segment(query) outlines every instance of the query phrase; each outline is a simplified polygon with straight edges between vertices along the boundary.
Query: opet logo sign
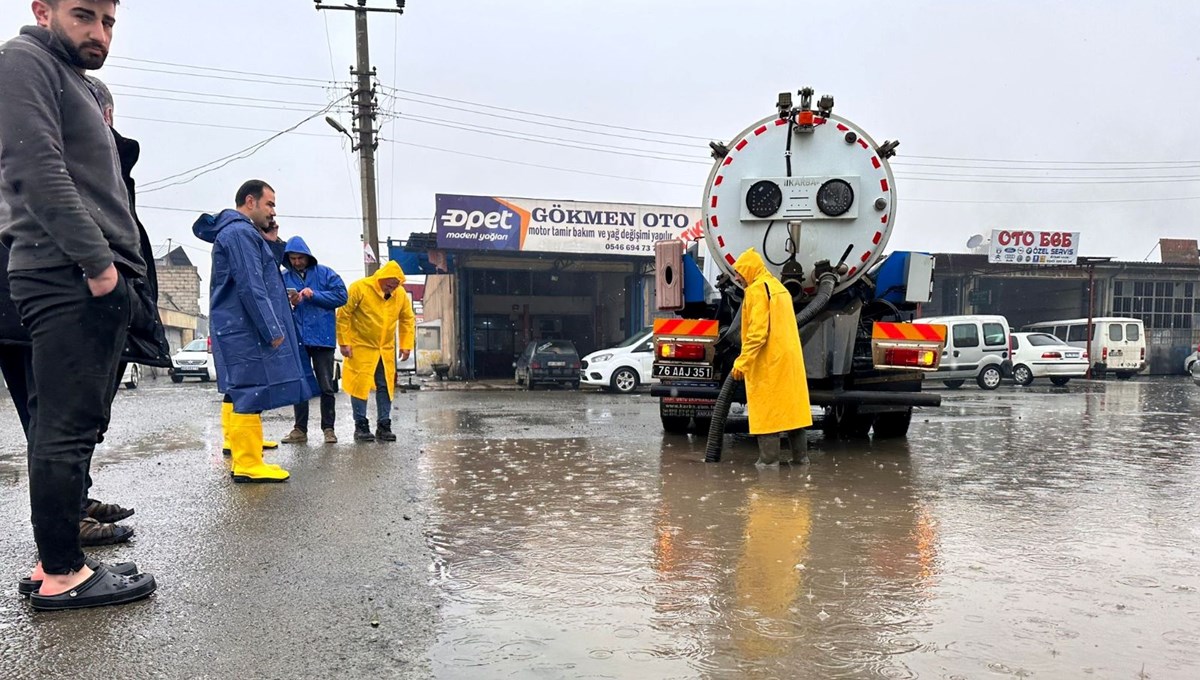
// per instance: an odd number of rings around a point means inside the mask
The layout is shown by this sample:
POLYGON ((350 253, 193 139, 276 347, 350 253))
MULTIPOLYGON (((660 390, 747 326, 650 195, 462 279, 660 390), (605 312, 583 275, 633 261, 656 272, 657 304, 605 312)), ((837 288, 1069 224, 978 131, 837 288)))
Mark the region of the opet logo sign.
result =
POLYGON ((437 238, 439 247, 453 249, 518 250, 527 221, 527 217, 503 202, 491 197, 450 195, 438 194, 436 198, 436 212, 437 238))

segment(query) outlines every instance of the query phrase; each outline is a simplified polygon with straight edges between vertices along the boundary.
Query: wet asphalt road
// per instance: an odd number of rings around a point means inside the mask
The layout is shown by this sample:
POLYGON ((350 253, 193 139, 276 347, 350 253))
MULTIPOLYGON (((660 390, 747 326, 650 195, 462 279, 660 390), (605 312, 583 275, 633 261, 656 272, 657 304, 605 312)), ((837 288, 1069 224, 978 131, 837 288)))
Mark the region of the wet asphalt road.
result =
MULTIPOLYGON (((1199 447, 1194 424, 1200 389, 1182 377, 1023 388, 940 390, 946 405, 918 413, 907 441, 836 441, 814 435, 812 465, 757 470, 753 441, 730 437, 722 464, 704 465, 702 439, 662 435, 653 399, 584 392, 429 391, 398 396, 393 426, 401 440, 391 446, 349 444, 348 404, 338 404, 343 444, 286 448, 267 457, 293 471, 293 481, 283 486, 233 486, 219 451, 218 396, 211 385, 156 383, 118 395, 111 439, 98 453, 94 496, 137 507, 134 542, 94 553, 110 561, 133 559, 159 579, 160 591, 147 603, 83 612, 35 614, 15 595, 16 580, 33 560, 19 426, 10 408, 0 408, 0 515, 13 519, 0 544, 0 677, 761 678, 1200 677, 1199 447)), ((267 432, 282 436, 291 425, 288 413, 267 416, 267 432)))

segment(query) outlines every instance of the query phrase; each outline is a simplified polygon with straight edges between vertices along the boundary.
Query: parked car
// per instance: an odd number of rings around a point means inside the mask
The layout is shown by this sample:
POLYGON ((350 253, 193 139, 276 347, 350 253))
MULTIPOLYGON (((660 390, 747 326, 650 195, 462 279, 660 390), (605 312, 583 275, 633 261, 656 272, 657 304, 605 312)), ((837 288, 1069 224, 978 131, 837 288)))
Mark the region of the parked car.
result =
POLYGON ((947 326, 947 340, 939 368, 930 378, 942 380, 947 387, 959 388, 969 379, 974 379, 983 390, 995 390, 1003 378, 1011 376, 1012 366, 1010 330, 1006 317, 994 316, 951 316, 918 319, 919 323, 943 324, 947 326))
POLYGON ((1087 351, 1067 344, 1055 336, 1044 333, 1017 332, 1012 334, 1013 380, 1017 385, 1028 386, 1037 378, 1048 378, 1056 386, 1066 385, 1071 378, 1083 377, 1087 374, 1089 363, 1087 351))
POLYGON ((654 357, 653 328, 646 328, 615 346, 594 352, 584 357, 581 363, 580 380, 583 384, 600 387, 623 394, 634 392, 639 385, 657 383, 657 379, 652 376, 654 357))
POLYGON ((1114 373, 1118 379, 1128 379, 1146 368, 1146 342, 1143 322, 1139 319, 1120 317, 1097 317, 1092 320, 1094 330, 1089 341, 1087 330, 1088 319, 1077 319, 1039 322, 1023 326, 1024 331, 1048 333, 1073 346, 1087 350, 1092 361, 1092 376, 1101 379, 1109 372, 1114 373))
POLYGON ((536 340, 529 343, 514 364, 516 383, 531 391, 538 385, 558 384, 577 389, 580 383, 580 372, 581 360, 573 343, 568 340, 536 340))
POLYGON ((172 366, 170 373, 173 382, 179 383, 189 376, 199 378, 203 383, 217 379, 209 338, 199 338, 189 343, 172 357, 172 366))
POLYGON ((137 389, 139 385, 141 369, 139 365, 134 363, 127 363, 123 374, 120 380, 120 384, 125 386, 128 389, 137 389))

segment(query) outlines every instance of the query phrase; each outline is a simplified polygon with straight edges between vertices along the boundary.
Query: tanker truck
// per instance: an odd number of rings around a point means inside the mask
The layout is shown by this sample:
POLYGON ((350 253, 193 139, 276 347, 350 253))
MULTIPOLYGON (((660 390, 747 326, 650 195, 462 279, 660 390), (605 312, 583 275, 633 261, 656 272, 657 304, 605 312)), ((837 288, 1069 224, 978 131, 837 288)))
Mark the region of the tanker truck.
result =
POLYGON ((909 322, 921 303, 930 301, 934 258, 921 253, 884 253, 896 221, 897 189, 889 162, 899 142, 877 143, 856 124, 833 113, 834 99, 826 94, 813 105, 813 90, 805 88, 796 106, 790 93, 780 94, 773 114, 750 125, 727 143, 711 142, 714 163, 705 187, 699 234, 707 248, 706 268, 716 271, 715 281, 703 274, 698 244, 676 239, 656 244, 657 309, 673 314, 655 319, 654 396, 659 398, 662 425, 667 432, 708 435, 707 460, 718 460, 732 404, 745 401, 744 385, 727 375, 740 351, 740 312, 743 295, 732 263, 746 249, 754 247, 791 294, 801 338, 811 403, 825 411, 820 421, 827 435, 853 437, 905 437, 915 406, 940 406, 940 396, 921 392, 924 375, 937 369, 945 346, 946 326, 909 322))

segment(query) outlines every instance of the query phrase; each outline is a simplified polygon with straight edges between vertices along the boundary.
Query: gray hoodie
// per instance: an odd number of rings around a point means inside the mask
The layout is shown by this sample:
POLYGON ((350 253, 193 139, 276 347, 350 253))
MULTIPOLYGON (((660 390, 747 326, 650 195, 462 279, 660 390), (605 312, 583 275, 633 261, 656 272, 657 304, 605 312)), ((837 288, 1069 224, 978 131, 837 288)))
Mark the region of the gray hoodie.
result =
POLYGON ((16 271, 76 265, 92 278, 114 263, 141 277, 147 269, 139 250, 139 232, 131 211, 115 144, 97 102, 82 74, 72 67, 60 39, 41 27, 24 27, 19 36, 0 46, 0 161, 0 215, 0 242, 11 247, 9 271, 16 271))

